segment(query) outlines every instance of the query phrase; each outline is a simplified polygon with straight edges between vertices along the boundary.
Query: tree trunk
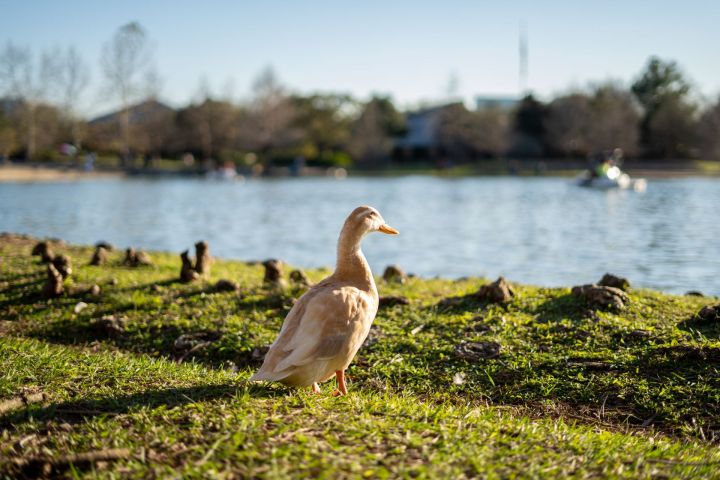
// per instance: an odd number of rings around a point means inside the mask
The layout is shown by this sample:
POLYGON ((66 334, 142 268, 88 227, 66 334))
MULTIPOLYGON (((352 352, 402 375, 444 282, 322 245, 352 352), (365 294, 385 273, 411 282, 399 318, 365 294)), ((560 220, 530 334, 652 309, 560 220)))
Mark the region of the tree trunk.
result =
POLYGON ((30 103, 28 107, 28 117, 27 119, 28 123, 27 127, 28 129, 27 133, 28 135, 26 149, 26 160, 34 160, 36 153, 36 136, 35 113, 35 104, 30 103))

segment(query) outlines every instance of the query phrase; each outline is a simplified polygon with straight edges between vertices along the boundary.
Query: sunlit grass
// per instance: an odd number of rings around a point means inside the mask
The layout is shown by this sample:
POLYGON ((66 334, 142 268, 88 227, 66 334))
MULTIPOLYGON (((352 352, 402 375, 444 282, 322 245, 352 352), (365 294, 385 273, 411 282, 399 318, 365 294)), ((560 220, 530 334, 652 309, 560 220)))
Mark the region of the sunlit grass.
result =
MULTIPOLYGON (((77 476, 205 476, 232 475, 246 477, 312 476, 425 477, 554 477, 624 476, 633 478, 715 476, 720 460, 716 444, 720 422, 720 325, 702 325, 690 320, 702 306, 717 303, 716 299, 667 295, 645 290, 631 290, 629 307, 623 312, 595 311, 580 303, 566 290, 517 285, 517 296, 505 306, 468 300, 450 308, 437 306, 440 299, 474 292, 484 280, 411 279, 404 285, 377 282, 382 295, 406 295, 411 304, 380 310, 369 341, 348 371, 350 394, 347 398, 330 398, 331 384, 324 385, 321 397, 279 386, 249 385, 246 380, 258 364, 257 348, 271 343, 300 288, 274 290, 262 286, 263 267, 236 261, 215 261, 209 278, 192 284, 178 283, 179 256, 151 251, 155 266, 135 269, 121 266, 122 252, 114 252, 109 266, 87 267, 93 249, 73 246, 57 248, 73 257, 75 274, 67 285, 70 295, 48 301, 40 296, 44 267, 29 255, 33 241, 7 238, 0 241, 0 406, 0 459, 8 476, 20 472, 16 462, 40 456, 127 447, 132 455, 113 463, 77 466, 77 476), (500 357, 472 362, 456 357, 454 347, 462 341, 492 341, 501 344, 500 357), (186 334, 207 335, 208 343, 193 351, 178 349, 176 339, 186 334), (123 320, 124 331, 114 336, 98 328, 96 319, 110 315, 123 320), (221 277, 240 283, 240 292, 216 292, 212 286, 221 277), (99 299, 81 292, 92 283, 103 287, 99 299), (27 406, 15 401, 21 395, 42 394, 27 406)), ((315 282, 329 272, 307 272, 315 282)))

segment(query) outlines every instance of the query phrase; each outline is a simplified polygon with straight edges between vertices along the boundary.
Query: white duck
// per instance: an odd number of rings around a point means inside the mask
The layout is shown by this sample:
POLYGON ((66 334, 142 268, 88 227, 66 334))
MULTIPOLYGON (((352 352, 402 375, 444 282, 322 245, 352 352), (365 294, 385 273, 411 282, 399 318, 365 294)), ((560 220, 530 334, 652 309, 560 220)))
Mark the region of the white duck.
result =
POLYGON ((360 248, 363 236, 376 231, 392 235, 400 233, 386 224, 379 212, 370 206, 362 206, 355 209, 347 218, 340 234, 337 250, 337 265, 334 273, 313 287, 299 298, 285 319, 278 337, 271 346, 259 371, 251 377, 251 381, 276 381, 293 386, 311 386, 315 393, 321 392, 317 382, 324 382, 336 375, 338 388, 332 395, 347 395, 344 373, 367 336, 378 307, 378 294, 371 270, 360 248))

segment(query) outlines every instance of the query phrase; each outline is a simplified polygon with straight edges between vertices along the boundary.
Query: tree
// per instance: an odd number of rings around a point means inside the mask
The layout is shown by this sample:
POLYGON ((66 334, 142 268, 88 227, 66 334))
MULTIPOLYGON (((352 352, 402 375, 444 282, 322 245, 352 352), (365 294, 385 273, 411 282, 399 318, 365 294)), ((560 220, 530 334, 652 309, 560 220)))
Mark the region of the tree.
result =
POLYGON ((0 160, 8 159, 18 146, 17 139, 17 133, 11 121, 2 113, 2 109, 0 109, 0 160))
POLYGON ((592 120, 591 101, 586 94, 575 93, 555 98, 548 106, 547 116, 545 120, 545 127, 548 143, 553 149, 566 155, 575 156, 586 156, 590 149, 589 143, 592 120))
POLYGON ((82 93, 85 89, 89 81, 89 70, 87 66, 80 55, 74 47, 69 47, 62 58, 60 74, 58 80, 60 84, 61 90, 63 110, 67 121, 70 123, 71 134, 73 143, 79 151, 82 147, 82 141, 83 131, 81 122, 79 120, 77 112, 82 93))
POLYGON ((109 91, 116 95, 121 105, 121 110, 119 130, 122 141, 122 159, 125 164, 130 153, 131 130, 130 125, 130 104, 136 100, 141 91, 143 80, 147 73, 150 62, 150 52, 146 32, 138 22, 131 22, 119 28, 111 39, 103 46, 101 62, 109 91))
POLYGON ((397 111, 390 98, 386 97, 374 97, 364 104, 360 113, 351 128, 351 137, 347 147, 357 166, 376 166, 383 161, 388 159, 392 146, 392 138, 403 134, 406 130, 404 116, 397 111))
POLYGON ((351 139, 348 146, 348 150, 358 166, 374 166, 381 162, 388 154, 392 146, 392 142, 384 130, 381 123, 382 121, 381 114, 376 103, 371 101, 364 106, 363 110, 353 126, 352 131, 351 139))
POLYGON ((680 70, 676 62, 672 61, 664 61, 657 57, 651 57, 646 66, 644 71, 641 75, 633 84, 631 88, 633 93, 644 108, 647 113, 651 116, 659 109, 666 99, 674 97, 681 98, 688 94, 690 90, 690 86, 680 70))
POLYGON ((60 70, 58 60, 59 56, 57 52, 43 52, 36 63, 30 50, 7 43, 0 55, 0 83, 5 95, 19 102, 14 110, 14 115, 17 116, 18 122, 23 124, 25 132, 24 136, 25 155, 27 159, 34 159, 37 151, 37 115, 39 107, 43 104, 48 102, 52 93, 53 79, 57 77, 60 70))
POLYGON ((258 150, 264 157, 265 162, 269 160, 268 156, 273 149, 287 147, 295 143, 300 139, 301 133, 293 124, 297 113, 293 101, 287 94, 271 67, 267 67, 256 79, 253 85, 254 96, 249 108, 246 128, 243 129, 244 136, 241 143, 247 150, 258 150))
POLYGON ((183 149, 199 153, 204 161, 214 159, 223 149, 229 149, 235 147, 237 140, 237 129, 240 119, 240 111, 229 102, 216 100, 207 96, 201 103, 191 105, 178 113, 177 121, 178 129, 183 140, 183 149))
POLYGON ((700 149, 703 156, 709 159, 720 160, 720 97, 713 106, 712 104, 703 114, 698 123, 698 133, 700 149))
POLYGON ((687 146, 692 142, 691 135, 681 138, 677 135, 690 133, 687 126, 693 122, 694 109, 686 98, 690 90, 690 85, 675 61, 664 61, 656 57, 652 57, 639 77, 632 85, 632 91, 644 109, 645 113, 641 125, 641 136, 646 155, 651 156, 685 156, 688 152, 687 146), (665 133, 673 133, 673 138, 669 139, 662 137, 665 133), (674 134, 673 123, 678 127, 674 134), (654 118, 662 113, 660 120, 654 118))
POLYGON ((651 118, 648 127, 652 155, 662 158, 687 158, 693 155, 693 147, 696 142, 696 132, 695 107, 686 102, 681 97, 668 97, 660 106, 651 118))
POLYGON ((457 160, 466 160, 472 158, 498 156, 504 154, 507 149, 508 143, 509 119, 506 113, 496 108, 490 108, 472 112, 467 110, 462 103, 456 103, 447 106, 440 111, 438 142, 443 153, 457 160))
POLYGON ((295 113, 293 127, 297 132, 301 132, 302 140, 302 154, 310 160, 323 160, 327 163, 333 163, 332 159, 335 155, 345 151, 351 136, 351 127, 353 119, 350 114, 356 109, 354 103, 348 95, 334 94, 324 95, 317 94, 308 96, 292 96, 295 113))
POLYGON ((512 133, 511 150, 511 154, 519 156, 536 157, 543 155, 545 151, 545 118, 547 114, 547 107, 537 100, 531 94, 522 99, 515 112, 512 133))
POLYGON ((627 157, 637 155, 639 144, 640 113, 629 91, 612 83, 605 83, 595 87, 590 102, 592 116, 589 125, 587 141, 588 153, 597 152, 617 148, 621 148, 627 157))

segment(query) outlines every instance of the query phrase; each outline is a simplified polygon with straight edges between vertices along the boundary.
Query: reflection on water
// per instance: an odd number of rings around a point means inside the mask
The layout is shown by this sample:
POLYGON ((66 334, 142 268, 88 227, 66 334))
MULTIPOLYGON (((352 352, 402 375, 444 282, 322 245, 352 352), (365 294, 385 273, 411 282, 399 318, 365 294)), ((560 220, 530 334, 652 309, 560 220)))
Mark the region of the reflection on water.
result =
POLYGON ((318 178, 252 181, 244 183, 218 183, 200 180, 121 180, 39 184, 0 184, 0 230, 60 237, 76 243, 91 243, 103 239, 122 247, 131 245, 151 249, 182 251, 199 239, 207 239, 216 256, 244 259, 276 257, 299 266, 333 266, 336 237, 346 215, 359 204, 373 204, 402 235, 395 237, 372 235, 366 239, 364 250, 376 274, 388 263, 398 263, 408 271, 426 276, 504 275, 514 281, 544 285, 567 285, 598 280, 606 271, 629 277, 634 284, 679 293, 693 289, 720 296, 720 223, 717 210, 720 205, 720 181, 711 179, 684 179, 652 182, 644 194, 620 191, 602 192, 573 187, 565 178, 463 178, 405 177, 382 179, 355 178, 342 181, 318 178))

